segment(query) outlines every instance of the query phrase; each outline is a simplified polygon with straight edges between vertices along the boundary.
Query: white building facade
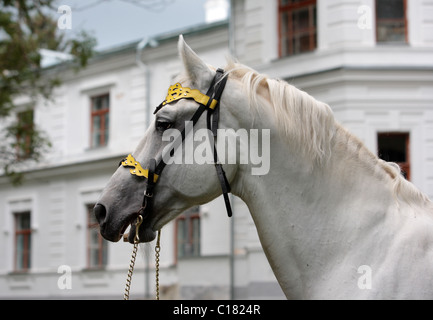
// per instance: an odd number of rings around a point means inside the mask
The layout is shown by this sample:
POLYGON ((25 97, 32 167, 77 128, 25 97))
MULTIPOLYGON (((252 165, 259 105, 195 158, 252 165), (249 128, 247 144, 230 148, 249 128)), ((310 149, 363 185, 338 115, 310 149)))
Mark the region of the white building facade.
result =
MULTIPOLYGON (((32 109, 35 125, 47 131, 53 146, 42 162, 27 167, 24 185, 12 187, 7 178, 0 176, 0 299, 33 298, 89 299, 122 298, 132 246, 126 243, 108 243, 101 240, 97 233, 90 209, 122 158, 132 152, 152 119, 152 110, 160 103, 173 79, 182 70, 176 48, 178 32, 142 41, 137 56, 137 42, 98 54, 86 69, 77 73, 65 66, 50 67, 45 72, 59 74, 64 82, 55 92, 55 101, 33 105, 26 96, 16 98, 22 110, 32 109)), ((231 22, 216 22, 183 31, 186 41, 207 62, 217 67, 225 66, 225 57, 231 53, 243 63, 271 76, 284 79, 330 105, 339 121, 366 143, 371 150, 400 163, 409 179, 433 198, 433 20, 433 1, 419 0, 394 1, 394 7, 390 8, 387 0, 316 0, 299 1, 281 0, 231 0, 231 22)), ((232 218, 227 218, 223 201, 219 198, 208 204, 191 210, 162 229, 160 278, 162 299, 280 299, 284 296, 267 262, 246 205, 240 199, 233 199, 234 213, 232 218)), ((153 298, 154 294, 154 243, 140 247, 131 290, 131 299, 153 298)))
POLYGON ((235 55, 243 62, 270 76, 284 79, 318 99, 330 105, 337 119, 353 133, 363 140, 372 151, 377 152, 387 160, 398 162, 403 168, 412 182, 429 196, 433 196, 432 128, 433 104, 433 20, 433 1, 409 0, 394 1, 382 0, 365 0, 353 1, 331 0, 304 1, 276 0, 269 1, 235 0, 232 4, 235 18, 233 44, 235 55))

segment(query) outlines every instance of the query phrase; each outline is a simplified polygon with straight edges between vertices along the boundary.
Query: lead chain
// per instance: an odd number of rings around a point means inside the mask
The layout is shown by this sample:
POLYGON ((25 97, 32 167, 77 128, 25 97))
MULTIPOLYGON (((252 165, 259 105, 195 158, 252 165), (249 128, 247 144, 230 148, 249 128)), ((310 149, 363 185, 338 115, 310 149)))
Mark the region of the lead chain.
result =
POLYGON ((157 240, 155 248, 155 267, 156 285, 156 300, 160 300, 159 293, 159 271, 160 253, 160 240, 161 230, 158 230, 157 240))
POLYGON ((139 228, 143 220, 143 218, 140 214, 137 218, 136 227, 136 232, 134 240, 134 245, 132 253, 131 258, 130 264, 125 285, 124 300, 129 300, 129 296, 132 279, 137 253, 139 241, 139 235, 138 237, 139 229, 139 228))
POLYGON ((132 278, 136 257, 138 248, 138 244, 134 244, 129 269, 127 276, 126 284, 125 285, 124 300, 129 300, 129 295, 132 278))

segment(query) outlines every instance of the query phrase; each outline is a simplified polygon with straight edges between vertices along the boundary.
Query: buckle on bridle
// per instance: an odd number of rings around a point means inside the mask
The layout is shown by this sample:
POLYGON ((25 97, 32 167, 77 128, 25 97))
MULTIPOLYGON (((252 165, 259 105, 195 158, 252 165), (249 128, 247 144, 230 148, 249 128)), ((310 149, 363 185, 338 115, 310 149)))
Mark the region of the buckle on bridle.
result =
POLYGON ((148 193, 146 189, 144 192, 144 196, 148 198, 152 198, 153 197, 153 193, 148 193))

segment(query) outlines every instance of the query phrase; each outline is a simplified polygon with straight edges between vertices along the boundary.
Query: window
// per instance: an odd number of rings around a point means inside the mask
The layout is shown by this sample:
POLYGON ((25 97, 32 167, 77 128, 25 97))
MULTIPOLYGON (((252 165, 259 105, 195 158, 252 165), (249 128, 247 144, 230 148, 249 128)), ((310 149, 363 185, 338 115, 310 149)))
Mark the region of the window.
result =
POLYGON ((398 164, 401 168, 402 172, 406 179, 410 180, 410 156, 409 152, 410 142, 410 137, 409 133, 378 133, 378 154, 380 158, 386 161, 390 162, 394 162, 398 164))
POLYGON ((32 153, 33 138, 34 130, 34 113, 32 109, 17 113, 17 118, 18 124, 16 130, 16 155, 18 160, 24 160, 30 157, 32 153))
POLYGON ((176 221, 176 244, 177 258, 191 257, 195 257, 200 255, 200 225, 199 208, 198 206, 184 212, 176 221))
POLYGON ((15 221, 15 265, 14 267, 15 271, 26 271, 30 269, 31 265, 31 216, 30 212, 26 211, 26 212, 14 213, 15 221))
POLYGON ((377 42, 382 43, 407 43, 407 20, 406 16, 407 0, 376 0, 376 28, 377 42))
POLYGON ((88 268, 101 268, 107 265, 107 259, 108 245, 107 241, 103 239, 99 231, 99 226, 93 213, 93 209, 94 205, 87 205, 87 212, 88 222, 87 226, 88 234, 87 250, 88 256, 87 258, 88 262, 87 264, 88 268))
POLYGON ((106 146, 108 144, 109 134, 109 94, 104 94, 92 97, 91 98, 91 147, 95 148, 96 147, 106 146))
POLYGON ((316 0, 279 0, 279 52, 281 57, 312 51, 317 47, 317 28, 316 5, 316 0))

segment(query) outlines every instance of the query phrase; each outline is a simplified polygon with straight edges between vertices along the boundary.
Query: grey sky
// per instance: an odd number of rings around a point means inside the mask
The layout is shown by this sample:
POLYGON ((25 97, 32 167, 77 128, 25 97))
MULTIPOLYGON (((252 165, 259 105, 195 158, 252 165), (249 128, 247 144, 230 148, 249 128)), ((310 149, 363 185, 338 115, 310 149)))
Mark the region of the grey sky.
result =
MULTIPOLYGON (((205 22, 205 12, 204 8, 205 0, 94 0, 58 0, 59 5, 67 5, 71 7, 72 11, 72 30, 62 30, 62 32, 70 33, 77 32, 83 29, 91 32, 97 38, 98 44, 96 50, 106 49, 133 41, 140 40, 144 37, 156 35, 200 24, 205 22), (136 1, 139 5, 131 4, 136 1), (150 6, 144 9, 142 6, 150 6)), ((55 13, 59 18, 61 13, 55 13)))

